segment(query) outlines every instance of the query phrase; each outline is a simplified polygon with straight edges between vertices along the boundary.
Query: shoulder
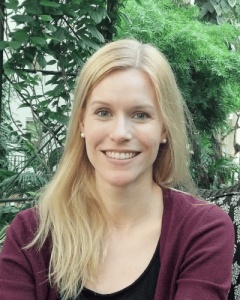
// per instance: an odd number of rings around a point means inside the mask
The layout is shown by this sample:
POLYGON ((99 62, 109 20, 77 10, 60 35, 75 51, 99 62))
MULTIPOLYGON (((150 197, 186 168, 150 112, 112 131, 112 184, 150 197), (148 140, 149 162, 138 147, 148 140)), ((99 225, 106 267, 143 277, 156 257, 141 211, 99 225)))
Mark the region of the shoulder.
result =
POLYGON ((26 242, 26 243, 30 242, 33 238, 36 231, 37 230, 38 218, 37 208, 35 207, 30 209, 29 209, 19 212, 14 219, 9 227, 7 231, 7 235, 15 235, 18 240, 22 240, 26 242))
POLYGON ((188 194, 178 191, 169 189, 164 191, 164 205, 165 221, 170 227, 182 224, 182 225, 186 230, 191 231, 194 229, 199 230, 208 226, 213 228, 217 226, 219 230, 221 226, 226 231, 231 232, 232 236, 234 234, 232 220, 225 211, 218 206, 209 202, 199 199, 197 199, 188 194))

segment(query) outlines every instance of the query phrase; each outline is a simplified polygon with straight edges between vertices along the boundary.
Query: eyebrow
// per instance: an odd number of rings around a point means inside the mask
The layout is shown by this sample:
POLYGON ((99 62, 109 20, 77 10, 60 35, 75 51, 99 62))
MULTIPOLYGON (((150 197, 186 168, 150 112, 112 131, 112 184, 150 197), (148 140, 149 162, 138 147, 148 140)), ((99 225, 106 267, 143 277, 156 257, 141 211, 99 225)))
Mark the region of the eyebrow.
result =
MULTIPOLYGON (((147 109, 155 111, 157 109, 151 105, 147 104, 142 104, 144 105, 137 105, 133 106, 135 110, 136 109, 147 109)), ((109 106, 113 106, 108 102, 102 101, 94 101, 89 105, 92 106, 98 104, 109 106)))

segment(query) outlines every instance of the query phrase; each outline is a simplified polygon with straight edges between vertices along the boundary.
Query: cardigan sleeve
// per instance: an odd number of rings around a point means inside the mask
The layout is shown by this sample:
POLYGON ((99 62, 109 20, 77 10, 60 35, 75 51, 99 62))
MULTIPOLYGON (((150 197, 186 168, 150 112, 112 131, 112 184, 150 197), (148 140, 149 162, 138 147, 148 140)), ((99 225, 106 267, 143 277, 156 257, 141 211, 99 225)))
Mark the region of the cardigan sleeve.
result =
POLYGON ((2 250, 0 254, 0 300, 46 300, 47 298, 48 289, 46 281, 46 269, 45 260, 42 253, 37 251, 34 247, 28 250, 24 250, 21 248, 31 241, 34 235, 33 230, 36 224, 32 224, 34 220, 32 212, 28 211, 18 214, 9 227, 7 233, 2 250))
POLYGON ((234 245, 234 231, 232 221, 226 213, 217 206, 213 206, 202 220, 197 225, 190 235, 185 246, 185 252, 180 269, 179 276, 177 282, 177 289, 174 300, 200 300, 204 299, 219 300, 227 300, 229 291, 231 284, 231 268, 233 259, 234 245))

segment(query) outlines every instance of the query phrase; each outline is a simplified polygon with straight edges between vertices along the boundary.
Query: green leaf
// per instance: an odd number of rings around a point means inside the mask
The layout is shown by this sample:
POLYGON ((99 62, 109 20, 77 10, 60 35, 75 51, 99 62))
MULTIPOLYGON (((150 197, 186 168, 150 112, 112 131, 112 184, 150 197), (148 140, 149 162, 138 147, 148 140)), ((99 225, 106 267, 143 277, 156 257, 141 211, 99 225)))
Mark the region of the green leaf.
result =
POLYGON ((79 34, 80 37, 85 44, 90 47, 96 50, 100 49, 99 48, 99 46, 86 36, 83 34, 79 34))
POLYGON ((74 50, 71 54, 74 60, 77 64, 79 66, 80 66, 84 63, 83 62, 81 58, 78 51, 74 50))
POLYGON ((11 18, 18 23, 23 23, 28 22, 33 20, 32 17, 31 17, 27 15, 14 15, 16 16, 12 16, 11 18))
POLYGON ((31 140, 31 133, 24 133, 26 134, 22 134, 21 136, 26 139, 31 140))
POLYGON ((51 7, 59 8, 60 6, 60 4, 55 2, 49 1, 41 1, 40 4, 44 6, 51 7))
POLYGON ((202 8, 206 8, 209 12, 210 10, 210 13, 213 13, 214 12, 214 8, 211 2, 206 2, 202 7, 202 8))
POLYGON ((45 59, 43 54, 42 53, 38 53, 37 57, 37 61, 43 70, 46 66, 47 64, 47 61, 45 59))
POLYGON ((52 32, 55 32, 57 29, 55 26, 49 23, 46 23, 44 24, 47 28, 48 29, 52 32))
POLYGON ((15 13, 18 9, 18 0, 12 0, 10 1, 2 4, 4 4, 4 5, 7 9, 11 9, 15 11, 15 13))
POLYGON ((2 50, 8 47, 8 42, 4 41, 0 41, 0 50, 2 50))
POLYGON ((59 97, 61 93, 64 89, 64 85, 62 84, 58 84, 52 91, 52 96, 57 97, 59 97))
POLYGON ((222 0, 220 3, 222 9, 224 13, 228 12, 230 8, 228 2, 226 0, 222 0))
POLYGON ((59 61, 58 65, 64 69, 68 67, 69 61, 66 56, 61 55, 59 59, 59 61))
POLYGON ((55 114, 51 116, 51 118, 57 121, 62 124, 67 125, 69 121, 69 117, 68 117, 64 115, 60 115, 55 113, 55 114))
POLYGON ((21 43, 16 41, 10 41, 9 43, 9 47, 15 50, 21 47, 21 43))
POLYGON ((43 107, 48 106, 51 101, 52 100, 46 100, 42 101, 39 103, 41 107, 43 107))
POLYGON ((101 22, 103 18, 101 13, 99 13, 96 11, 90 8, 88 9, 88 13, 92 20, 94 20, 97 24, 101 22))
POLYGON ((44 21, 50 21, 54 19, 50 16, 48 15, 40 15, 41 20, 44 21))
POLYGON ((18 108, 29 107, 29 105, 30 104, 24 103, 20 105, 19 104, 18 108))
POLYGON ((98 7, 97 8, 97 12, 101 15, 102 19, 106 18, 107 14, 107 11, 104 7, 100 6, 98 7))
POLYGON ((33 44, 33 45, 37 46, 38 45, 42 46, 46 44, 46 40, 44 38, 40 37, 31 37, 30 39, 33 44))
POLYGON ((47 65, 53 65, 58 61, 55 60, 51 60, 47 62, 47 65))
POLYGON ((63 5, 62 8, 63 13, 67 16, 69 16, 75 18, 78 16, 75 12, 75 11, 65 5, 63 5))
POLYGON ((62 40, 66 39, 66 30, 62 28, 58 27, 56 31, 52 33, 52 35, 53 37, 58 39, 60 41, 64 41, 62 40))
POLYGON ((25 42, 28 38, 28 33, 24 30, 20 29, 22 30, 17 30, 17 31, 13 33, 13 36, 15 40, 21 42, 25 42))
POLYGON ((28 13, 40 15, 42 12, 42 11, 39 5, 38 6, 36 2, 31 3, 29 2, 26 3, 24 3, 23 6, 25 7, 25 11, 28 13))
POLYGON ((87 28, 93 36, 97 38, 100 42, 104 43, 105 41, 104 37, 102 35, 96 28, 94 25, 87 24, 86 26, 87 28))
POLYGON ((235 0, 228 0, 229 5, 232 7, 234 7, 235 6, 237 1, 235 0))

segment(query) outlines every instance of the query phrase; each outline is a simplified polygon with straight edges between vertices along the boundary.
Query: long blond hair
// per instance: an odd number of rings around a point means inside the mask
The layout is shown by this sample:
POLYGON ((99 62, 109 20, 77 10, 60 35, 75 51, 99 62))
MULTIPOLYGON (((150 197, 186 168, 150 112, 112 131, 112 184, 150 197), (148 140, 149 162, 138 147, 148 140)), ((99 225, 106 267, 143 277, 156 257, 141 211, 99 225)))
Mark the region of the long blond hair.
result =
POLYGON ((189 114, 178 88, 172 71, 164 55, 151 45, 141 43, 131 38, 110 43, 104 46, 93 55, 86 63, 81 72, 76 85, 74 100, 64 153, 59 167, 54 177, 42 193, 37 208, 39 220, 38 228, 34 240, 26 247, 28 248, 36 244, 41 248, 46 240, 50 235, 52 242, 51 255, 49 269, 49 280, 51 285, 55 286, 63 299, 76 298, 87 280, 92 280, 97 272, 102 253, 102 247, 104 236, 105 221, 100 199, 96 190, 94 169, 87 156, 84 139, 80 137, 79 115, 85 107, 88 97, 92 90, 106 75, 115 70, 135 68, 145 72, 152 81, 155 88, 160 110, 167 133, 168 142, 160 146, 157 158, 153 166, 153 180, 163 188, 179 186, 188 191, 193 188, 191 177, 189 173, 189 156, 185 116, 189 114))

